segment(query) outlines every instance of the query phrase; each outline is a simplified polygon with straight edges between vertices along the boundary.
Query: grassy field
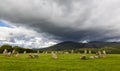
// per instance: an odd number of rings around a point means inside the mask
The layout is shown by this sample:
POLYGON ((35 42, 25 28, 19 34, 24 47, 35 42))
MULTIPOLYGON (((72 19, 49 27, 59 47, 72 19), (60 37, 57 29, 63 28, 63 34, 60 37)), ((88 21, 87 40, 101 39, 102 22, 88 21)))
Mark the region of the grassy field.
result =
MULTIPOLYGON (((28 54, 20 54, 20 56, 18 57, 8 57, 1 55, 0 56, 0 71, 120 71, 120 54, 110 54, 106 56, 108 57, 104 58, 94 59, 84 60, 80 60, 80 56, 82 55, 78 54, 60 54, 58 55, 58 59, 53 59, 51 58, 51 54, 39 54, 39 58, 37 59, 31 59, 27 58, 28 54)), ((89 56, 88 54, 87 56, 89 56)))

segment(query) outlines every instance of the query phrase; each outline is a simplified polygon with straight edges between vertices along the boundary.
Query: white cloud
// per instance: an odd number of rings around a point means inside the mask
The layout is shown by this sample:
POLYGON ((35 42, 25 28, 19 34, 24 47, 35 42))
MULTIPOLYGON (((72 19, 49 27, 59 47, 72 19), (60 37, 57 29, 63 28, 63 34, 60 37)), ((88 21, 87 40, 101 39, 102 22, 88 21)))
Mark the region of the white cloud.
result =
POLYGON ((0 27, 0 42, 1 46, 3 44, 10 44, 14 46, 16 45, 26 48, 41 48, 50 46, 56 44, 56 41, 49 38, 45 38, 44 35, 46 34, 41 33, 41 35, 34 31, 27 28, 19 27, 15 27, 15 26, 11 28, 9 27, 0 27))

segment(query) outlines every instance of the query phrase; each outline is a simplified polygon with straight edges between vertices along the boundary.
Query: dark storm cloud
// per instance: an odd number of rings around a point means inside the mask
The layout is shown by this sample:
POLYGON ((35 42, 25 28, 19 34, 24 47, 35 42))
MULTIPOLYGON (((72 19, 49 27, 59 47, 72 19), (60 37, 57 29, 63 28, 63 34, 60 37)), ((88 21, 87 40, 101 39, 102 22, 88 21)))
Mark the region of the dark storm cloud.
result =
MULTIPOLYGON (((120 27, 119 23, 120 23, 119 19, 120 13, 119 15, 120 9, 119 11, 120 5, 119 6, 120 1, 118 0, 95 0, 6 0, 2 1, 0 0, 0 19, 6 20, 9 21, 18 26, 21 26, 33 29, 39 33, 44 33, 52 35, 55 38, 53 39, 62 40, 72 40, 76 41, 87 40, 95 41, 93 40, 107 40, 117 38, 120 36, 119 32, 120 32, 119 26, 120 27)), ((49 37, 49 35, 46 36, 49 37)))

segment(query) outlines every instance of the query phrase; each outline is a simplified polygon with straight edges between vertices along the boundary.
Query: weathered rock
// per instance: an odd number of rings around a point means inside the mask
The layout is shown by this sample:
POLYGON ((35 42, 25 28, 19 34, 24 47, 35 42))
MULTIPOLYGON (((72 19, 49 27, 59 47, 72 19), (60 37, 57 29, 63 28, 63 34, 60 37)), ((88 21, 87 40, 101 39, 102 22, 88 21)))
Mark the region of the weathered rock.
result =
POLYGON ((83 55, 79 58, 82 60, 87 60, 87 57, 84 55, 83 55))
POLYGON ((51 54, 53 59, 57 59, 58 57, 57 56, 53 51, 51 54))
POLYGON ((34 55, 34 58, 39 58, 38 54, 36 52, 34 55))

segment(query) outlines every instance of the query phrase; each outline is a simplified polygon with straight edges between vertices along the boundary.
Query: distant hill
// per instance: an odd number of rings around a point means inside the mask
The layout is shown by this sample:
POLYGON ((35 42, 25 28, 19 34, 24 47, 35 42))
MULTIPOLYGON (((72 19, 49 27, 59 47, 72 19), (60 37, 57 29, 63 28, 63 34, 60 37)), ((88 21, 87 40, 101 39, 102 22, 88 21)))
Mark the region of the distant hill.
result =
POLYGON ((78 48, 83 47, 83 44, 77 42, 67 41, 65 42, 59 43, 53 46, 51 46, 43 49, 48 50, 63 50, 76 49, 80 49, 78 48))
POLYGON ((44 50, 70 50, 75 49, 88 48, 97 48, 110 47, 120 47, 120 42, 97 42, 97 41, 86 43, 82 43, 70 41, 64 41, 66 42, 62 42, 52 46, 45 48, 41 49, 44 50))

